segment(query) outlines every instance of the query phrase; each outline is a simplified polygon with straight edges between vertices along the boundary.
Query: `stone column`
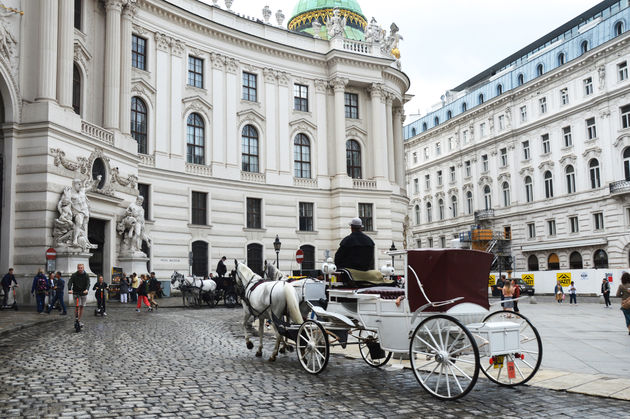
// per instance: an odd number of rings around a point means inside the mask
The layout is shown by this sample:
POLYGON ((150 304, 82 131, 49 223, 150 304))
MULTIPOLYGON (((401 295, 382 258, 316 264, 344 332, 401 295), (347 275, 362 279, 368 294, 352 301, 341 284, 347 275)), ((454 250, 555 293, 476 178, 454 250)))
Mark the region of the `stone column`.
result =
POLYGON ((395 159, 396 155, 394 148, 393 123, 393 111, 392 109, 393 95, 387 92, 385 97, 386 103, 386 129, 387 135, 386 139, 387 145, 387 153, 388 157, 387 161, 388 165, 388 177, 390 182, 395 183, 396 179, 395 173, 396 165, 395 159))
MULTIPOLYGON (((168 154, 170 145, 169 140, 171 118, 168 117, 171 110, 170 93, 170 81, 171 77, 170 64, 170 53, 171 39, 167 36, 161 33, 155 33, 156 51, 156 116, 156 153, 168 154)), ((181 140, 185 142, 185 138, 181 140)))
POLYGON ((395 158, 395 168, 396 182, 402 189, 406 189, 405 175, 406 169, 405 169, 403 137, 402 130, 405 117, 404 112, 402 107, 395 107, 393 110, 394 115, 393 120, 393 138, 395 158))
MULTIPOLYGON (((240 132, 237 132, 237 102, 241 96, 240 90, 239 62, 231 57, 226 60, 226 69, 225 78, 226 88, 225 129, 226 153, 225 157, 228 166, 240 168, 240 157, 241 141, 240 132)), ((263 165, 264 160, 261 160, 261 172, 264 170, 263 165)))
POLYGON ((131 90, 131 64, 132 24, 132 20, 136 10, 136 5, 132 3, 128 3, 122 13, 121 44, 121 56, 120 61, 121 65, 120 74, 120 113, 119 117, 120 121, 120 132, 129 136, 130 132, 131 90))
POLYGON ((265 68, 263 71, 265 94, 266 122, 266 138, 269 138, 266 142, 266 169, 270 171, 279 171, 278 165, 277 150, 279 146, 275 140, 278 136, 278 113, 279 111, 277 97, 277 72, 269 68, 265 68))
POLYGON ((38 40, 39 56, 39 64, 38 79, 37 90, 35 100, 40 101, 52 101, 56 100, 57 61, 57 35, 58 7, 59 3, 56 1, 42 1, 39 5, 39 36, 38 40))
MULTIPOLYGON (((171 47, 171 98, 170 96, 171 109, 176 110, 181 109, 185 79, 182 58, 184 55, 184 44, 179 40, 172 40, 171 47)), ((187 122, 180 118, 172 118, 171 122, 170 147, 170 154, 173 156, 184 156, 186 153, 186 141, 181 141, 184 134, 183 124, 187 122)), ((205 165, 210 163, 208 156, 210 150, 210 144, 208 144, 208 128, 207 124, 204 130, 205 136, 204 140, 205 150, 205 165)))
POLYGON ((73 23, 74 13, 74 2, 71 0, 59 0, 59 12, 58 51, 57 74, 57 100, 61 106, 71 108, 72 104, 73 53, 74 21, 73 23))
POLYGON ((387 136, 385 117, 385 94, 381 84, 374 83, 368 90, 371 97, 372 113, 371 117, 372 119, 370 138, 371 138, 373 163, 374 169, 374 177, 379 178, 385 178, 387 175, 387 146, 386 142, 387 136))
POLYGON ((327 107, 326 98, 328 83, 323 80, 315 80, 315 98, 317 129, 317 173, 319 177, 325 177, 327 178, 333 174, 333 168, 329 166, 327 136, 327 107))
POLYGON ((105 4, 106 12, 105 39, 104 82, 104 111, 103 124, 104 128, 118 130, 120 125, 119 120, 120 88, 121 30, 121 22, 122 0, 106 0, 105 4))
POLYGON ((225 155, 225 149, 226 141, 224 132, 225 126, 225 97, 226 97, 224 76, 225 66, 225 57, 214 52, 211 57, 212 69, 212 103, 213 107, 212 140, 213 153, 212 151, 213 172, 216 176, 219 166, 224 166, 227 162, 225 155))
POLYGON ((344 96, 345 88, 348 83, 348 79, 337 78, 331 81, 331 84, 334 90, 334 114, 335 128, 334 130, 335 158, 336 163, 335 168, 335 175, 342 175, 347 174, 346 161, 346 129, 345 106, 344 96))
POLYGON ((278 74, 278 108, 279 112, 278 117, 278 140, 276 140, 278 157, 278 172, 290 173, 292 167, 291 162, 293 158, 293 138, 290 138, 289 125, 289 116, 291 112, 292 103, 289 103, 289 80, 286 73, 284 72, 278 74))

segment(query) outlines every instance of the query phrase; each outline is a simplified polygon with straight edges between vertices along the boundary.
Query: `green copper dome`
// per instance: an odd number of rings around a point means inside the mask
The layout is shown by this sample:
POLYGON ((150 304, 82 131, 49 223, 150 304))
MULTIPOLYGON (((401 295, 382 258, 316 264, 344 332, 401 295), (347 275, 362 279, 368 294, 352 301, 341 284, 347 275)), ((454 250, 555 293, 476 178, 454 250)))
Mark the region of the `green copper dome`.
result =
POLYGON ((355 0, 299 0, 295 7, 288 24, 288 29, 292 31, 303 32, 314 35, 312 26, 312 22, 316 20, 323 25, 319 34, 322 39, 328 39, 328 34, 326 26, 326 19, 332 16, 334 8, 338 8, 341 16, 346 18, 345 37, 350 39, 364 41, 364 31, 367 25, 367 21, 357 1, 355 0))

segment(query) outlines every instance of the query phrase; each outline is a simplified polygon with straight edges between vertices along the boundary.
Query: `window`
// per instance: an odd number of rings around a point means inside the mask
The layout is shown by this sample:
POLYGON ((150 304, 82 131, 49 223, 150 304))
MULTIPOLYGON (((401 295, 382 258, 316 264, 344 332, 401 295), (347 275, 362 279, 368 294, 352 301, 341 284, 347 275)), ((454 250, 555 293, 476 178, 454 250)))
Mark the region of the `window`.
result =
POLYGON ((197 192, 193 191, 192 194, 191 222, 191 224, 198 225, 207 225, 207 193, 201 192, 197 192))
POLYGON ((468 215, 471 215, 473 212, 473 195, 471 191, 468 191, 466 194, 466 211, 468 215))
POLYGON ((557 57, 557 62, 558 66, 564 65, 565 63, 565 54, 563 53, 559 53, 557 57))
POLYGON ((361 148, 359 143, 355 140, 348 140, 346 143, 346 149, 347 175, 354 179, 362 179, 361 154, 361 148))
POLYGON ((257 76, 258 75, 246 72, 243 72, 242 77, 242 99, 253 102, 257 102, 257 76))
POLYGON ((257 198, 247 198, 246 202, 247 208, 247 222, 246 227, 250 229, 262 229, 262 214, 261 210, 262 204, 262 200, 257 198))
POLYGON ((192 56, 188 56, 188 85, 199 88, 203 88, 204 85, 203 80, 203 60, 199 58, 192 56))
POLYGON ((135 139, 138 144, 138 153, 144 154, 148 154, 147 133, 147 110, 146 105, 143 100, 137 97, 132 97, 131 102, 131 136, 135 139))
POLYGON ((452 183, 456 181, 456 177, 455 166, 451 166, 449 169, 450 178, 450 182, 452 183))
POLYGON ((569 268, 572 269, 583 269, 583 262, 581 254, 579 252, 575 251, 570 254, 569 261, 569 268))
POLYGON ((263 277, 263 246, 258 243, 251 243, 247 245, 247 266, 255 273, 263 277))
POLYGON ((416 128, 415 127, 411 129, 411 133, 412 137, 416 136, 417 134, 416 128))
POLYGON ((569 100, 568 89, 566 88, 560 90, 560 95, 561 103, 562 105, 566 105, 569 104, 569 100))
POLYGON ((583 81, 585 96, 588 96, 592 94, 593 92, 593 88, 592 77, 589 77, 583 80, 583 81))
POLYGON ((457 217, 458 213, 458 205, 457 198, 456 196, 452 196, 451 199, 451 205, 452 217, 455 218, 457 217))
POLYGON ((530 154, 529 141, 527 140, 522 142, 523 154, 523 159, 525 160, 529 160, 530 158, 530 154))
POLYGON ((418 159, 417 152, 413 152, 412 156, 413 158, 413 163, 416 164, 418 163, 418 159))
POLYGON ((548 256, 547 270, 559 270, 560 268, 559 259, 557 255, 558 254, 552 253, 548 256))
POLYGON ((429 159, 429 151, 428 147, 425 147, 423 151, 424 151, 424 159, 425 161, 429 159))
POLYGON ((421 223, 420 214, 420 206, 418 205, 417 204, 414 208, 415 220, 415 224, 418 225, 421 223))
POLYGON ((465 173, 465 177, 471 177, 471 162, 472 161, 468 160, 464 162, 465 173))
POLYGON ((594 266, 596 269, 599 268, 607 268, 609 267, 607 253, 603 249, 599 249, 595 251, 594 256, 594 266))
POLYGON ((581 53, 583 54, 587 52, 589 48, 588 41, 587 42, 586 40, 581 43, 581 53))
POLYGON ((428 243, 426 244, 428 244, 428 248, 433 248, 433 238, 429 238, 427 239, 428 243))
POLYGON ((440 125, 439 124, 439 117, 435 116, 437 117, 434 117, 434 126, 440 125))
POLYGON ((151 185, 138 183, 138 186, 139 196, 143 197, 143 201, 142 206, 144 213, 144 219, 149 221, 150 217, 149 211, 150 205, 149 206, 150 201, 150 186, 151 185))
POLYGON ((256 173, 259 172, 259 138, 257 130, 251 125, 246 125, 242 131, 242 172, 252 172, 256 173))
POLYGON ((502 188, 503 190, 503 206, 505 207, 509 207, 512 202, 510 198, 510 184, 507 182, 503 182, 502 188))
POLYGON ((624 149, 623 156, 624 176, 624 177, 626 181, 630 181, 630 147, 624 149))
POLYGON ((465 130, 463 131, 462 132, 463 141, 466 145, 469 141, 468 132, 469 131, 465 130))
POLYGON ((545 194, 546 198, 552 198, 553 196, 553 180, 551 171, 546 171, 544 174, 545 194))
POLYGON ((535 223, 529 223, 527 224, 528 238, 535 238, 536 236, 536 234, 535 223))
POLYGON ((604 228, 604 221, 603 214, 602 212, 598 212, 593 214, 594 224, 594 229, 597 230, 603 230, 604 228))
POLYGON ((484 196, 485 210, 489 210, 492 209, 491 189, 488 185, 485 185, 483 190, 484 196))
POLYGON ((82 0, 74 0, 74 28, 81 30, 82 28, 82 0))
POLYGON ((204 122, 200 115, 196 113, 191 113, 187 119, 187 162, 190 163, 203 165, 205 162, 204 127, 204 122))
MULTIPOLYGON (((294 109, 298 111, 307 112, 309 111, 308 102, 308 86, 304 85, 296 84, 294 86, 294 109)), ((412 136, 416 136, 414 128, 412 131, 412 136)))
POLYGON ((431 185, 430 184, 430 175, 428 174, 426 175, 425 176, 425 189, 428 190, 429 190, 431 185))
POLYGON ((625 60, 624 62, 617 64, 617 67, 618 81, 623 81, 627 79, 628 79, 628 68, 627 63, 625 60))
POLYGON ((524 84, 524 76, 523 74, 519 74, 517 78, 517 85, 520 86, 524 84))
POLYGON ((299 205, 299 231, 314 231, 314 219, 313 212, 314 204, 310 203, 300 202, 299 205))
POLYGON ((442 170, 438 170, 437 173, 437 184, 438 186, 442 186, 443 182, 442 177, 442 170))
POLYGON ((568 165, 565 169, 566 182, 567 188, 567 192, 568 194, 572 194, 576 192, 576 188, 575 171, 573 166, 572 165, 568 165))
POLYGON ((81 74, 79 69, 76 63, 74 63, 73 66, 72 94, 72 106, 75 113, 81 115, 81 74))
POLYGON ((622 127, 623 129, 630 128, 630 105, 626 105, 620 108, 622 127))
POLYGON ((571 126, 567 126, 562 128, 563 134, 564 146, 566 147, 570 147, 573 145, 572 140, 571 126))
POLYGON ((619 21, 621 22, 617 22, 614 27, 614 32, 615 36, 619 36, 623 33, 624 29, 624 27, 623 22, 619 21))
POLYGON ((295 137, 294 144, 294 176, 297 178, 311 178, 311 163, 310 142, 307 136, 300 133, 295 137))
POLYGON ((448 109, 446 119, 449 120, 452 118, 452 112, 453 111, 449 110, 448 109))
POLYGON ((587 136, 588 139, 594 139, 597 137, 597 133, 595 121, 595 118, 590 118, 586 120, 587 136))
POLYGON ((488 171, 488 156, 489 155, 485 154, 481 156, 482 164, 482 171, 484 172, 488 171))
POLYGON ((422 130, 423 132, 427 130, 428 126, 427 128, 427 124, 425 121, 422 125, 422 130))
POLYGON ((521 106, 520 109, 521 122, 526 122, 527 120, 527 107, 525 106, 521 106))
POLYGON ((208 273, 208 243, 200 240, 192 243, 192 274, 196 276, 205 277, 208 273))
POLYGON ((463 102, 461 106, 462 113, 463 111, 464 113, 467 109, 467 103, 465 102, 463 102))
POLYGON ((414 178, 413 182, 414 186, 414 192, 415 194, 419 194, 419 182, 418 178, 414 178))
POLYGON ((134 34, 132 34, 132 67, 142 70, 146 70, 146 39, 145 39, 134 34))
POLYGON ((344 93, 345 109, 345 117, 352 119, 359 119, 358 94, 348 93, 344 93))
POLYGON ((497 96, 500 96, 503 92, 503 88, 502 84, 498 84, 496 88, 496 92, 497 96))
POLYGON ((485 123, 481 123, 479 126, 480 133, 480 137, 485 137, 486 134, 485 129, 486 125, 485 123))
POLYGON ((547 222, 548 232, 548 236, 552 237, 555 236, 556 236, 556 224, 555 220, 548 220, 547 222))
POLYGON ((448 140, 448 144, 449 150, 450 151, 454 150, 455 146, 454 140, 451 136, 448 140))
POLYGON ((533 188, 532 179, 530 176, 526 176, 525 180, 525 184, 526 202, 528 202, 528 203, 533 201, 533 188))
POLYGON ((426 207, 427 222, 430 223, 432 222, 432 204, 429 202, 427 202, 426 207))
POLYGON ((544 73, 544 68, 542 64, 538 64, 536 68, 537 76, 542 76, 544 73))
POLYGON ((498 120, 499 130, 501 131, 505 129, 505 119, 504 115, 499 115, 498 120))
POLYGON ((478 104, 480 105, 484 103, 484 95, 482 94, 481 93, 478 97, 478 104))
POLYGON ((444 220, 445 216, 445 212, 444 203, 443 199, 439 199, 438 202, 438 208, 439 220, 444 220))
POLYGON ((589 170, 591 186, 591 189, 596 189, 601 187, 600 176, 600 170, 599 163, 597 159, 591 159, 589 162, 589 170))
POLYGON ((545 114, 547 111, 547 104, 546 97, 544 97, 539 99, 540 111, 541 114, 545 114))
POLYGON ((374 231, 373 218, 373 205, 370 203, 359 203, 359 217, 362 221, 364 226, 364 231, 374 231))
POLYGON ((501 150, 500 148, 500 153, 501 167, 506 167, 508 164, 507 148, 502 148, 501 150))
POLYGON ((573 233, 578 233, 579 231, 579 226, 578 217, 576 216, 572 216, 570 217, 569 218, 570 232, 573 233))
POLYGON ((549 134, 543 134, 541 137, 542 144, 542 148, 543 154, 547 154, 551 152, 550 145, 549 134))
POLYGON ((534 255, 530 255, 528 258, 528 270, 531 271, 538 271, 539 269, 539 265, 538 258, 534 255))
POLYGON ((436 154, 437 156, 441 155, 441 142, 437 142, 435 146, 436 150, 436 154))

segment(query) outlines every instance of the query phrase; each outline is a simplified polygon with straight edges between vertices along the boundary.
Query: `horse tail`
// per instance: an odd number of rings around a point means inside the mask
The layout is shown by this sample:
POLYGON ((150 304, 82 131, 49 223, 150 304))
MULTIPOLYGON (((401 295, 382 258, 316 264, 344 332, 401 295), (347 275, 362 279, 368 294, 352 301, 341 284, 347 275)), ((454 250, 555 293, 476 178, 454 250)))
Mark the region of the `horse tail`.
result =
POLYGON ((290 283, 284 283, 284 288, 287 305, 287 311, 291 320, 295 324, 303 324, 303 319, 299 307, 299 303, 298 303, 294 288, 290 283))

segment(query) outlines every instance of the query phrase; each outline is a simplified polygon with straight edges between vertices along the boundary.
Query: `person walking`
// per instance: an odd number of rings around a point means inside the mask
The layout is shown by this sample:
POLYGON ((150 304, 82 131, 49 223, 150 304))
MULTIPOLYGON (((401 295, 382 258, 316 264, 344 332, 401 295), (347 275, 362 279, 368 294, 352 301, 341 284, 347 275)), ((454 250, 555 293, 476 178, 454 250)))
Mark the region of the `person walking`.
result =
POLYGON ((48 302, 45 306, 45 310, 51 304, 55 296, 55 276, 54 272, 49 272, 48 275, 48 284, 49 288, 48 297, 48 302))
POLYGON ((621 297, 621 311, 623 312, 625 319, 628 332, 630 336, 630 273, 626 272, 623 272, 621 278, 621 283, 618 288, 616 295, 617 297, 621 297))
POLYGON ((139 285, 139 280, 137 274, 134 272, 131 277, 131 298, 132 302, 137 302, 137 289, 139 285))
POLYGON ((513 296, 514 301, 513 302, 513 308, 516 313, 520 312, 519 308, 518 307, 518 303, 517 299, 521 296, 521 290, 520 285, 517 284, 515 280, 511 280, 514 289, 513 296))
POLYGON ((90 283, 89 275, 85 271, 84 264, 78 264, 76 272, 72 274, 68 282, 69 294, 73 294, 74 298, 78 298, 78 309, 77 318, 82 327, 81 320, 85 305, 87 301, 87 296, 90 283))
POLYGON ((48 307, 47 312, 49 315, 52 310, 57 302, 59 303, 62 309, 62 313, 59 315, 67 315, 67 309, 64 300, 64 294, 65 282, 62 276, 60 271, 56 272, 54 280, 55 280, 54 284, 55 296, 48 307))
POLYGON ((558 280, 556 285, 554 289, 555 298, 557 302, 561 304, 563 302, 564 298, 564 291, 562 286, 560 280, 558 280))
POLYGON ((127 278, 126 274, 123 273, 123 274, 120 280, 120 302, 123 303, 128 303, 128 297, 130 285, 129 279, 127 278))
POLYGON ((611 304, 610 297, 610 285, 608 280, 605 276, 602 281, 601 290, 601 292, 604 298, 605 302, 605 308, 610 308, 611 304))
POLYGON ((47 295, 50 288, 48 284, 48 280, 46 277, 42 268, 39 268, 37 275, 33 279, 31 294, 34 294, 36 296, 37 306, 37 312, 44 315, 45 300, 47 295))
POLYGON ((139 312, 143 302, 148 308, 147 312, 148 311, 153 311, 153 310, 147 298, 148 294, 148 286, 149 284, 147 279, 143 273, 139 280, 137 290, 136 288, 137 296, 137 306, 136 311, 139 312))
POLYGON ((505 279, 503 287, 501 287, 503 298, 503 303, 502 303, 504 311, 513 311, 514 305, 513 298, 514 292, 514 288, 510 279, 505 279))
POLYGON ((155 272, 151 272, 149 280, 148 289, 148 299, 152 307, 156 309, 158 308, 158 304, 155 300, 158 292, 160 288, 160 284, 155 275, 155 272))
POLYGON ((573 304, 577 305, 576 294, 576 288, 573 280, 572 282, 571 280, 571 284, 569 288, 570 302, 570 304, 573 304))
POLYGON ((12 284, 15 284, 12 286, 17 287, 18 285, 14 275, 14 269, 9 267, 8 273, 3 276, 1 283, 4 294, 2 306, 4 307, 7 306, 9 293, 12 284))
POLYGON ((106 297, 106 293, 109 289, 108 284, 104 282, 104 279, 102 275, 99 275, 97 281, 91 289, 95 291, 95 295, 97 302, 97 307, 98 313, 102 314, 103 316, 107 316, 105 303, 106 297))

